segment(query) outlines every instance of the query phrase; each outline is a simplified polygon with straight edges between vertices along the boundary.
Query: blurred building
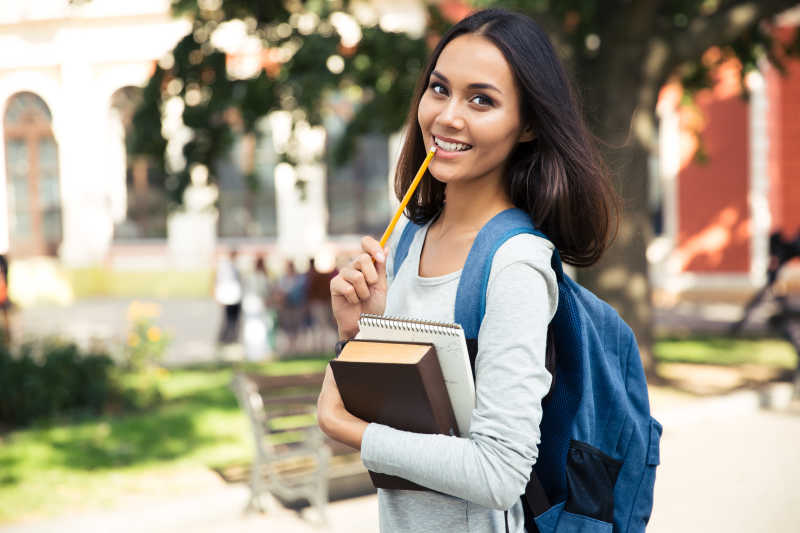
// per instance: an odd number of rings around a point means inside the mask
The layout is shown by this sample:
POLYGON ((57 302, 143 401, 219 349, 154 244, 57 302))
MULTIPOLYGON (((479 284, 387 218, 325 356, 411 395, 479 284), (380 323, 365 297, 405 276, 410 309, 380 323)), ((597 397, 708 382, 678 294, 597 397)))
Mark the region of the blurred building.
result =
MULTIPOLYGON (((121 268, 192 268, 192 264, 175 264, 176 251, 186 258, 188 249, 169 245, 191 240, 193 235, 170 235, 170 228, 192 228, 192 224, 171 224, 165 184, 168 179, 143 160, 127 156, 124 139, 143 86, 157 63, 170 61, 169 51, 190 29, 189 22, 171 17, 168 0, 117 1, 34 0, 0 3, 0 49, 10 53, 0 54, 0 110, 4 135, 0 148, 0 252, 9 251, 11 258, 52 256, 69 266, 103 264, 121 268)), ((765 281, 769 233, 780 229, 789 237, 800 229, 800 152, 800 130, 792 119, 800 98, 800 61, 789 61, 786 78, 769 65, 747 76, 750 98, 741 97, 739 65, 718 61, 711 49, 706 60, 717 65, 714 88, 697 94, 695 108, 682 106, 679 87, 664 87, 659 103, 660 147, 651 172, 656 239, 647 252, 656 294, 668 299, 688 294, 746 295, 765 281)), ((391 213, 390 168, 398 142, 379 135, 363 138, 355 159, 343 168, 324 167, 322 160, 295 168, 280 164, 276 149, 287 126, 279 113, 261 120, 259 137, 237 135, 228 153, 211 170, 217 177, 216 243, 224 246, 278 248, 286 255, 304 256, 322 248, 334 253, 340 247, 357 246, 358 234, 380 234, 391 213)), ((422 28, 426 14, 417 0, 374 0, 389 24, 422 28)), ((310 130, 308 145, 318 141, 320 153, 342 135, 352 102, 333 96, 322 136, 310 130)), ((163 126, 170 142, 167 156, 179 158, 187 134, 178 110, 167 104, 163 126)), ((244 52, 228 54, 231 69, 246 71, 252 55, 244 52)), ((791 12, 780 20, 785 38, 799 22, 791 12)))
MULTIPOLYGON (((648 250, 653 284, 657 294, 666 304, 678 298, 710 298, 740 301, 765 283, 769 257, 769 235, 780 231, 785 238, 800 238, 800 130, 796 118, 800 108, 800 59, 786 59, 786 76, 765 61, 759 71, 747 73, 744 80, 750 93, 746 98, 742 91, 742 70, 737 61, 725 60, 718 49, 710 49, 702 60, 712 66, 713 87, 696 94, 693 104, 684 104, 679 86, 666 86, 659 99, 660 137, 659 156, 653 165, 652 182, 654 221, 657 237, 648 250)), ((800 12, 796 9, 781 16, 776 32, 780 39, 791 39, 800 24, 800 12)), ((782 277, 791 291, 800 287, 800 267, 796 262, 787 266, 782 277)))
POLYGON ((169 17, 167 0, 68 2, 64 0, 39 0, 30 2, 0 2, 0 71, 0 102, 4 139, 0 146, 0 248, 9 249, 12 258, 57 254, 68 264, 94 264, 105 260, 113 241, 115 226, 138 215, 128 209, 131 196, 158 211, 158 194, 148 190, 147 171, 129 172, 124 143, 124 120, 139 89, 150 76, 155 63, 187 30, 189 23, 169 17))
MULTIPOLYGON (((142 90, 157 62, 169 62, 171 48, 192 29, 188 21, 172 18, 168 0, 94 0, 90 2, 59 0, 0 2, 0 49, 14 52, 0 54, 0 110, 4 136, 0 148, 0 252, 8 252, 13 259, 50 256, 69 266, 102 264, 125 268, 170 268, 168 201, 163 177, 143 159, 128 157, 125 148, 125 136, 142 90)), ((278 247, 286 254, 301 256, 328 242, 331 249, 355 242, 358 234, 380 232, 390 214, 389 167, 389 139, 383 135, 365 138, 355 160, 330 172, 320 165, 308 165, 287 171, 279 165, 275 145, 282 129, 281 117, 268 117, 261 121, 259 139, 237 135, 229 152, 210 170, 217 176, 218 198, 217 236, 219 245, 278 247), (247 181, 256 177, 257 188, 247 181)), ((166 105, 164 130, 178 157, 186 134, 179 113, 166 105)), ((326 122, 328 144, 342 133, 347 108, 326 122)), ((406 9, 402 3, 385 9, 406 9)), ((232 65, 243 58, 231 57, 232 65)))

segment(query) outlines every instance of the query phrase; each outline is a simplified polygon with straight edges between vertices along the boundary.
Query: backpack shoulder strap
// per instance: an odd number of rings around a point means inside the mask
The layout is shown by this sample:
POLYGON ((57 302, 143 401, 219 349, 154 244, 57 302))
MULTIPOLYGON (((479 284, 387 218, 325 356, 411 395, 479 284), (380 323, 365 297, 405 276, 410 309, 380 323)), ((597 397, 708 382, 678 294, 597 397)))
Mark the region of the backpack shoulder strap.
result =
MULTIPOLYGON (((493 258, 497 250, 510 238, 523 233, 535 235, 550 240, 542 232, 536 229, 527 213, 517 208, 511 208, 496 215, 481 229, 474 241, 462 271, 455 302, 455 321, 461 325, 467 339, 477 340, 479 328, 485 313, 486 294, 493 258)), ((554 249, 551 264, 560 283, 564 277, 559 253, 554 249)))
MULTIPOLYGON (((486 301, 486 294, 493 258, 497 250, 509 239, 520 234, 531 234, 549 240, 545 234, 536 229, 527 213, 517 208, 512 208, 499 213, 484 226, 476 237, 464 266, 457 291, 455 306, 455 321, 461 325, 464 330, 474 376, 478 334, 485 311, 486 301)), ((551 506, 548 496, 535 470, 532 470, 525 492, 522 496, 523 504, 526 508, 526 531, 538 531, 531 517, 542 513, 551 506)), ((560 286, 565 281, 559 252, 554 248, 551 264, 560 286)), ((551 359, 548 368, 555 376, 555 362, 551 359)), ((548 353, 552 347, 550 334, 548 332, 548 353)))
POLYGON ((417 224, 410 220, 409 220, 404 228, 395 251, 393 263, 393 275, 396 276, 402 264, 406 258, 411 244, 417 231, 423 226, 418 224, 417 224))

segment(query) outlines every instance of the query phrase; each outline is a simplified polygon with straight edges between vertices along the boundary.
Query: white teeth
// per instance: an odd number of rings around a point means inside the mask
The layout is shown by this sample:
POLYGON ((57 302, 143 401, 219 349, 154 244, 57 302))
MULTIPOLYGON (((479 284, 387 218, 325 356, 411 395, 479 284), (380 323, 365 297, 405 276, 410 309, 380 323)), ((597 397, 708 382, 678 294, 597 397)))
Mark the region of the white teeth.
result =
POLYGON ((444 141, 438 138, 434 137, 434 141, 436 145, 442 148, 447 151, 464 151, 472 147, 467 144, 456 143, 452 143, 444 141))

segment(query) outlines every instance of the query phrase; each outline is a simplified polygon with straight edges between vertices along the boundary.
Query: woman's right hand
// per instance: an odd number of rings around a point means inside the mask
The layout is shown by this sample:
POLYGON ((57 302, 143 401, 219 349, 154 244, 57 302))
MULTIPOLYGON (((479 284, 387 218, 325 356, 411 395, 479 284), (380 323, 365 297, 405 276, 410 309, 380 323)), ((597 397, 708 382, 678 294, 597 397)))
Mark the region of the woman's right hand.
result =
POLYGON ((358 319, 362 313, 383 314, 385 306, 387 289, 386 272, 386 251, 381 248, 380 243, 371 237, 364 237, 361 242, 363 252, 339 272, 331 281, 330 285, 333 314, 337 322, 340 339, 351 339, 358 331, 358 319))

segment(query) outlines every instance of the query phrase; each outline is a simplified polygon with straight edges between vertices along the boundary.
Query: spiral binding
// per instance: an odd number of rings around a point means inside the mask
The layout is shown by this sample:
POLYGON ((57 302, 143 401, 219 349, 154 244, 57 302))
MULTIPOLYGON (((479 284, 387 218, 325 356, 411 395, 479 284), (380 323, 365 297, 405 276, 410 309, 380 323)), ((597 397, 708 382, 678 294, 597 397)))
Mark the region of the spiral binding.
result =
POLYGON ((418 320, 395 316, 389 316, 370 314, 361 314, 358 325, 363 326, 409 331, 419 333, 439 334, 453 336, 458 336, 462 329, 460 325, 456 324, 431 321, 418 320))

